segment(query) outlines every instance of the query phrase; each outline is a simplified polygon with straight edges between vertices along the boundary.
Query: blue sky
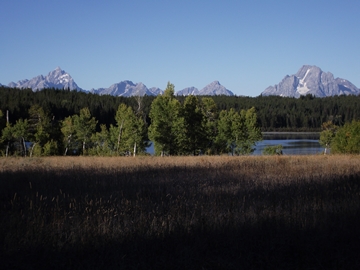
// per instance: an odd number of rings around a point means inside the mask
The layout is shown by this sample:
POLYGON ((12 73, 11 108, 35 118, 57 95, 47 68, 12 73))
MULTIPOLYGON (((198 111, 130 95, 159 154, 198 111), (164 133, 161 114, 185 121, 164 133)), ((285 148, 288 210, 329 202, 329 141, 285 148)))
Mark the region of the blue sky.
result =
POLYGON ((301 1, 285 0, 185 0, 179 1, 151 0, 86 0, 61 0, 2 0, 0 6, 1 14, 0 35, 0 83, 6 85, 12 81, 31 78, 41 74, 45 75, 59 66, 71 75, 79 86, 85 89, 108 87, 112 84, 125 80, 144 83, 148 87, 165 88, 168 81, 174 84, 177 91, 193 85, 199 89, 216 80, 237 95, 257 96, 267 87, 278 83, 286 75, 295 74, 303 64, 315 65, 360 87, 360 29, 359 24, 360 0, 305 0, 301 1))

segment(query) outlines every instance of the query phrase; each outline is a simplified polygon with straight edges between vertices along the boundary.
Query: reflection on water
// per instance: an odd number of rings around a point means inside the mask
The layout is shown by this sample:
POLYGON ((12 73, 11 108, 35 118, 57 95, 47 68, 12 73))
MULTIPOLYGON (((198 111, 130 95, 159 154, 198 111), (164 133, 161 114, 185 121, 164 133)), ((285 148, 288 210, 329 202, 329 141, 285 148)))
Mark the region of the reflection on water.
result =
POLYGON ((283 147, 283 155, 305 155, 318 154, 323 153, 324 149, 319 143, 319 133, 296 133, 290 132, 288 133, 263 133, 263 141, 258 142, 255 148, 254 155, 261 155, 263 151, 266 146, 273 146, 281 144, 283 147))
MULTIPOLYGON (((255 147, 254 155, 262 155, 263 150, 267 146, 273 146, 281 144, 283 147, 283 155, 306 155, 319 154, 324 152, 324 148, 320 146, 319 141, 320 133, 308 133, 304 132, 300 133, 292 132, 283 132, 279 133, 275 132, 263 132, 263 141, 258 142, 255 147)), ((147 150, 148 153, 152 155, 154 154, 154 148, 153 143, 147 150)))

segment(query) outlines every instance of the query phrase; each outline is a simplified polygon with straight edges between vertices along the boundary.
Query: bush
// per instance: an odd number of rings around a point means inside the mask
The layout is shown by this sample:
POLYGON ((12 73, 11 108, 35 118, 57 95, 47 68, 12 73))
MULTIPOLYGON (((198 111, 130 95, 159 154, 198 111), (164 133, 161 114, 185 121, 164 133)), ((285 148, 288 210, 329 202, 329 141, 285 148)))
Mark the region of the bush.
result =
POLYGON ((350 123, 346 123, 343 127, 339 128, 332 142, 332 153, 349 154, 360 154, 360 121, 355 121, 355 120, 350 123))
POLYGON ((283 146, 281 145, 278 145, 274 146, 266 146, 263 151, 263 154, 266 155, 283 155, 282 148, 283 150, 283 146))

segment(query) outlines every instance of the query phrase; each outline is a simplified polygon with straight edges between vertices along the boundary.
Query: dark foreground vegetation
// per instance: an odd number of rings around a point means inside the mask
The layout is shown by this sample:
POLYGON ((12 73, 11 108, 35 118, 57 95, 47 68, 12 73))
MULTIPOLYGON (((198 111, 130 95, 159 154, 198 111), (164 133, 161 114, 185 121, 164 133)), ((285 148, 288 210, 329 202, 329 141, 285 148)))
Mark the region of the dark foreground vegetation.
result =
POLYGON ((92 157, 12 158, 0 158, 0 260, 2 269, 360 269, 360 156, 317 156, 225 157, 180 157, 96 158, 92 157))

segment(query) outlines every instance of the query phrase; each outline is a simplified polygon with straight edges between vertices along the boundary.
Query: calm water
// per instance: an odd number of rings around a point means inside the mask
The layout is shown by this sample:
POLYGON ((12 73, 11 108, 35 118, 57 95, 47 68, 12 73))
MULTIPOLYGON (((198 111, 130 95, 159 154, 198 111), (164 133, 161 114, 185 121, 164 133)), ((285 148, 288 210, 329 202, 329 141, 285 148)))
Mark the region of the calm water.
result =
POLYGON ((256 145, 254 155, 262 155, 263 149, 267 146, 272 146, 281 144, 283 147, 283 155, 305 155, 318 154, 323 152, 324 148, 320 146, 319 141, 319 133, 294 133, 263 133, 263 141, 258 142, 256 145))
MULTIPOLYGON (((269 132, 267 133, 263 133, 263 141, 258 142, 255 147, 256 149, 253 154, 256 155, 262 155, 263 149, 267 146, 272 146, 281 144, 283 147, 283 155, 309 155, 322 153, 325 149, 319 145, 319 133, 300 133, 292 132, 284 133, 286 132, 278 133, 273 133, 269 132)), ((154 148, 152 144, 146 151, 152 155, 154 154, 154 148)))

